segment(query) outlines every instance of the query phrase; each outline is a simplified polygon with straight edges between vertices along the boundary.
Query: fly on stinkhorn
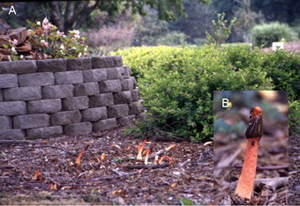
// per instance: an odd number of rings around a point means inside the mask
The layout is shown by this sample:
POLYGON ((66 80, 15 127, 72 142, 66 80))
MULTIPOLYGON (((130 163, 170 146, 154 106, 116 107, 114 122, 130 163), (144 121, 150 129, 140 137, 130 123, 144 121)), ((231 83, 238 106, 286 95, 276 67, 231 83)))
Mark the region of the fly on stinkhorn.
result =
POLYGON ((239 197, 244 198, 248 198, 250 201, 253 190, 256 172, 257 162, 257 157, 259 142, 261 138, 263 131, 262 109, 258 106, 255 107, 250 110, 250 121, 246 131, 245 135, 248 140, 246 153, 245 155, 243 167, 241 175, 239 179, 237 187, 235 192, 239 197))

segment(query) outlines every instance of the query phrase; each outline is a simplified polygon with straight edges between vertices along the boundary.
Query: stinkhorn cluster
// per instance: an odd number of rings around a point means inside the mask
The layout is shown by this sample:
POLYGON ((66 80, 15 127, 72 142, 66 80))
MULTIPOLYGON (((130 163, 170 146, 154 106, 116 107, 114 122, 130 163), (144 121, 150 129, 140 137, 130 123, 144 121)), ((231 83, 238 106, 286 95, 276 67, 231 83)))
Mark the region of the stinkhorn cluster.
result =
POLYGON ((256 173, 257 162, 257 158, 259 142, 261 138, 263 131, 262 110, 259 106, 255 106, 257 107, 252 108, 250 114, 250 121, 247 129, 245 135, 248 140, 246 153, 245 155, 244 162, 241 175, 239 179, 237 187, 235 192, 239 197, 251 199, 252 194, 254 186, 254 182, 256 173))

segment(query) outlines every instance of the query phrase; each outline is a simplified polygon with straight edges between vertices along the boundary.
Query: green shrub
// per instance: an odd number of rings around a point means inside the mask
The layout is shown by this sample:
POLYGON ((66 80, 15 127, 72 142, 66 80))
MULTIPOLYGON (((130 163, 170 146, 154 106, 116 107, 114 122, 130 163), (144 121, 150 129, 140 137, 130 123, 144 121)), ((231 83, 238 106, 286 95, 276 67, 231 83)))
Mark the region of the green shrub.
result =
POLYGON ((254 26, 251 32, 253 41, 253 44, 256 46, 270 47, 272 44, 272 42, 277 42, 282 40, 283 39, 287 42, 294 41, 298 39, 298 34, 290 27, 287 24, 283 23, 275 22, 271 22, 271 23, 259 25, 254 26))
POLYGON ((160 45, 174 46, 181 45, 185 45, 187 44, 186 40, 186 36, 185 34, 181 32, 173 31, 174 32, 167 33, 164 37, 160 37, 157 41, 157 44, 160 45))
MULTIPOLYGON (((259 67, 246 67, 236 70, 229 60, 229 55, 232 49, 217 49, 207 46, 205 46, 200 49, 184 48, 156 47, 151 47, 135 48, 119 51, 115 54, 123 55, 124 63, 130 66, 134 72, 139 77, 138 82, 142 97, 145 101, 145 106, 151 113, 153 118, 148 118, 154 128, 159 128, 182 138, 190 139, 196 141, 212 138, 213 132, 213 110, 212 95, 214 90, 252 90, 273 89, 271 78, 266 77, 267 73, 259 67)), ((244 47, 239 47, 244 56, 249 56, 252 51, 244 47)))

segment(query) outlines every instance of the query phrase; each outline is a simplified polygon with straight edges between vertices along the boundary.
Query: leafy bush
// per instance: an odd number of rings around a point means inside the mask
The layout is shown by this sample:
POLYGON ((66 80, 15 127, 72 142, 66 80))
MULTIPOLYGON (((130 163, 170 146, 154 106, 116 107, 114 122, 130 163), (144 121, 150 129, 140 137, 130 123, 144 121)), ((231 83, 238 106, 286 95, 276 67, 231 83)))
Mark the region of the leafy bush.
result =
POLYGON ((253 41, 253 44, 256 46, 270 47, 272 44, 272 42, 277 42, 282 40, 283 39, 288 42, 297 40, 298 38, 298 34, 290 27, 287 24, 283 23, 275 22, 271 22, 271 23, 259 25, 254 26, 251 32, 253 41))
MULTIPOLYGON (((159 128, 183 138, 199 141, 212 137, 213 133, 213 110, 212 95, 214 90, 254 90, 273 89, 272 79, 267 77, 267 72, 262 69, 259 65, 253 66, 249 63, 249 66, 236 68, 230 61, 230 55, 238 50, 240 54, 246 57, 255 53, 247 47, 242 47, 221 49, 217 49, 207 46, 205 46, 200 49, 184 48, 156 47, 148 47, 127 49, 116 53, 123 56, 124 63, 130 66, 133 70, 133 74, 138 75, 138 83, 145 106, 151 112, 152 118, 148 118, 154 128, 159 128)), ((143 132, 143 128, 139 131, 143 132)), ((147 128, 149 130, 149 123, 147 128)))
POLYGON ((160 37, 157 41, 157 44, 160 45, 176 46, 179 45, 187 45, 186 39, 186 35, 184 33, 180 32, 172 31, 174 32, 167 33, 164 37, 160 37))

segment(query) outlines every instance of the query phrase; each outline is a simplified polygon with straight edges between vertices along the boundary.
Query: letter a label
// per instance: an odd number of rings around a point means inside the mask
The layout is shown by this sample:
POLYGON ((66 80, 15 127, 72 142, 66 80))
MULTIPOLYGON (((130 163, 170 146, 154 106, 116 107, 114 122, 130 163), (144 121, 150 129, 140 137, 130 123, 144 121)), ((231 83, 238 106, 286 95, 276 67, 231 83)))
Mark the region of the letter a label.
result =
POLYGON ((14 13, 16 16, 16 11, 14 7, 15 6, 11 6, 8 14, 11 15, 9 14, 14 13))

